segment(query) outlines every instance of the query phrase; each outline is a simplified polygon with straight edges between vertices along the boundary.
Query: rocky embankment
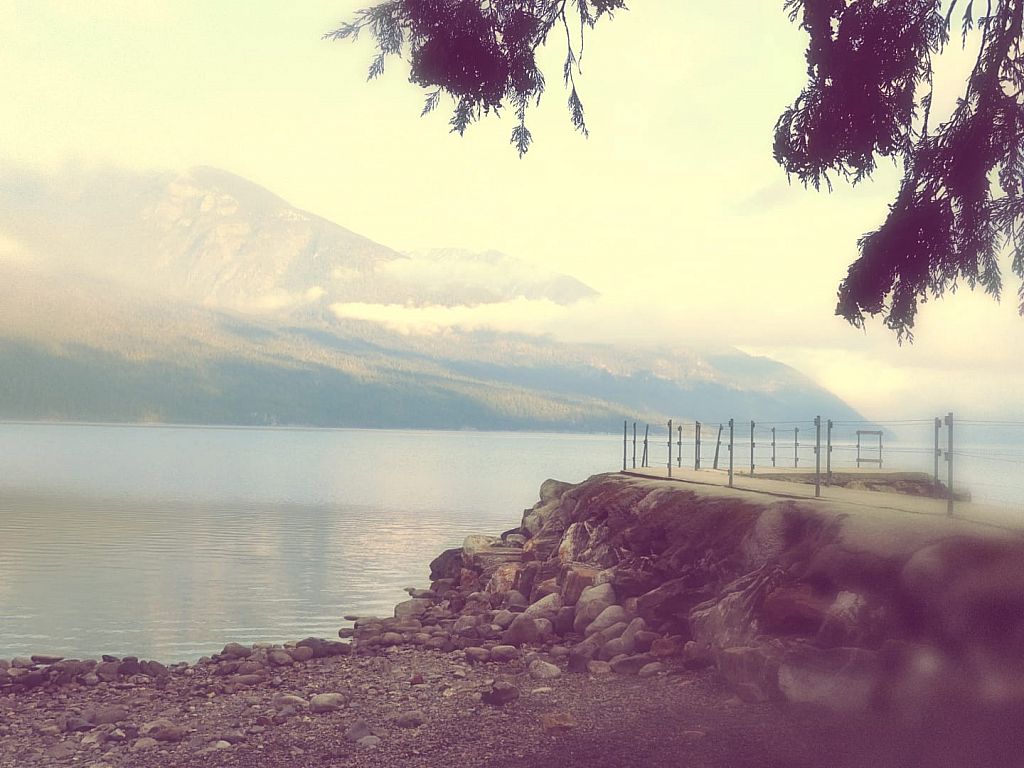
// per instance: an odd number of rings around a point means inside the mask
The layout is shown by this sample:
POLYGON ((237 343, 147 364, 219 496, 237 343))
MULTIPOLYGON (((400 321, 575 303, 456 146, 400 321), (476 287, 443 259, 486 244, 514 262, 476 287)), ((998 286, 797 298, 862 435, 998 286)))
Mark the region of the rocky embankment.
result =
POLYGON ((578 485, 546 481, 538 504, 525 512, 520 526, 497 537, 471 536, 432 562, 432 588, 397 606, 395 619, 356 622, 355 637, 361 646, 413 643, 442 650, 463 649, 473 660, 505 659, 523 645, 543 645, 565 658, 568 671, 658 674, 666 658, 678 658, 689 667, 713 665, 736 693, 746 699, 815 704, 842 711, 894 708, 908 711, 947 704, 1004 706, 1024 699, 1024 541, 1019 534, 937 516, 912 515, 853 504, 795 499, 612 474, 596 476, 578 485))
MULTIPOLYGON (((1024 541, 1016 534, 942 518, 612 474, 573 485, 548 480, 519 526, 498 536, 472 536, 433 560, 430 589, 412 589, 390 618, 361 617, 339 632, 344 642, 311 638, 284 646, 231 644, 194 664, 166 666, 129 657, 82 661, 43 656, 0 662, 0 765, 172 766, 452 764, 456 753, 472 745, 471 765, 546 765, 581 759, 592 765, 618 765, 616 754, 652 749, 647 765, 673 765, 684 749, 689 765, 710 765, 766 753, 767 743, 787 766, 816 747, 838 749, 833 722, 820 727, 779 720, 783 703, 815 704, 814 711, 843 713, 843 724, 877 713, 919 720, 938 711, 996 713, 1024 701, 1024 541), (752 714, 731 715, 739 701, 751 702, 752 714), (537 733, 563 739, 561 748, 538 741, 537 733), (758 733, 756 749, 741 750, 758 733)), ((859 739, 849 762, 836 757, 834 765, 887 764, 869 751, 885 741, 859 739)), ((921 739, 920 756, 942 739, 921 739)))

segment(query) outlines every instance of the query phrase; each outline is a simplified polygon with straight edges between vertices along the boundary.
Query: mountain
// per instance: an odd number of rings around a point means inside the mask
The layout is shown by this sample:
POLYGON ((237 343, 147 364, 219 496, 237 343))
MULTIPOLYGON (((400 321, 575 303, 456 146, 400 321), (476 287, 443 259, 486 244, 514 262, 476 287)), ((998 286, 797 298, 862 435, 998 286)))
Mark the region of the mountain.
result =
POLYGON ((201 166, 184 173, 133 173, 118 169, 64 173, 49 177, 23 171, 5 172, 0 179, 0 229, 67 272, 108 276, 138 289, 208 306, 250 313, 285 312, 308 317, 336 302, 396 303, 409 306, 469 306, 521 297, 569 304, 597 293, 574 278, 545 271, 495 251, 478 254, 458 249, 434 249, 404 255, 315 215, 295 208, 264 188, 227 172, 201 166))
POLYGON ((216 169, 200 168, 184 173, 138 174, 112 169, 45 176, 21 170, 0 175, 0 267, 5 273, 0 322, 0 418, 465 429, 530 429, 614 431, 623 419, 807 420, 817 413, 843 421, 861 419, 848 405, 786 365, 730 349, 640 349, 604 344, 564 344, 549 336, 443 326, 429 333, 404 332, 337 311, 351 304, 380 305, 385 313, 416 308, 458 310, 536 302, 570 308, 597 296, 592 289, 570 276, 551 273, 499 252, 438 249, 399 253, 329 221, 295 208, 253 183, 216 169))

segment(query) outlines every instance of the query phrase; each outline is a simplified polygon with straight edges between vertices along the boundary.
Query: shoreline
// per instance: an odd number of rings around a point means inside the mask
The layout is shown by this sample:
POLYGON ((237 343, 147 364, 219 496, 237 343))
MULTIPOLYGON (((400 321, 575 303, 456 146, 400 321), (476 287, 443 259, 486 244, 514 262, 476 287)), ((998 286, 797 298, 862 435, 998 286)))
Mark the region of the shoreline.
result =
POLYGON ((1024 754, 1024 738, 1007 725, 1024 713, 1024 685, 1014 684, 1014 667, 977 623, 971 626, 973 657, 984 654, 1006 685, 986 688, 943 650, 957 628, 936 623, 934 641, 901 625, 898 590, 914 589, 918 599, 948 600, 945 587, 907 585, 906 571, 927 552, 930 574, 949 557, 961 564, 948 578, 985 575, 1002 595, 1015 573, 990 572, 990 562, 1019 562, 1020 537, 979 531, 964 521, 880 518, 863 509, 667 481, 612 473, 574 485, 548 480, 519 525, 498 536, 472 535, 431 562, 430 589, 413 589, 389 617, 361 617, 336 640, 310 639, 284 644, 228 645, 195 663, 165 664, 128 657, 85 662, 48 657, 0 662, 0 766, 86 765, 90 768, 169 766, 420 765, 541 766, 571 763, 612 767, 645 753, 645 765, 814 765, 826 753, 832 766, 893 765, 902 739, 913 736, 921 766, 955 753, 962 768, 995 764, 992 756, 1024 754), (940 674, 922 677, 913 660, 927 659, 940 674), (971 546, 946 552, 954 529, 971 546), (965 569, 964 556, 983 557, 965 569))

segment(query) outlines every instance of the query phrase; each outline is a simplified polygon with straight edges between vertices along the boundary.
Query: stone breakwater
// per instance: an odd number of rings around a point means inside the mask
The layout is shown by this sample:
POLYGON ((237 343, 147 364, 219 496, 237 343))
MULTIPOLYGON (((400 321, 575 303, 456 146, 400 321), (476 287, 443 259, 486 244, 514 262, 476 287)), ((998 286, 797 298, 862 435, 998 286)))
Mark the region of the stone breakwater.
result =
POLYGON ((352 631, 357 649, 408 644, 448 652, 460 649, 473 662, 514 659, 522 646, 540 647, 576 672, 652 675, 662 672, 667 658, 691 668, 713 665, 736 694, 750 701, 778 700, 848 711, 875 709, 919 710, 952 704, 999 707, 1024 701, 1024 541, 1019 534, 946 518, 910 514, 863 504, 803 500, 612 474, 571 485, 550 480, 543 484, 537 505, 525 511, 520 526, 497 536, 469 536, 460 548, 446 551, 431 563, 432 588, 416 591, 386 619, 359 619, 352 631))

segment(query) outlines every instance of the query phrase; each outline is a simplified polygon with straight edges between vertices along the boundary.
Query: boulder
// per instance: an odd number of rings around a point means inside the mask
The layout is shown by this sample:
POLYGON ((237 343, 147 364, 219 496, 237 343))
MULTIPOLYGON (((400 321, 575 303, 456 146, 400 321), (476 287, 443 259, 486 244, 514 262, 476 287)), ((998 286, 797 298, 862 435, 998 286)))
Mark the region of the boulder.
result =
POLYGON ((118 669, 121 663, 117 661, 105 661, 98 664, 94 671, 100 680, 104 682, 116 682, 118 678, 118 669))
POLYGON ((563 636, 572 631, 575 614, 575 610, 574 606, 562 606, 557 613, 553 625, 555 635, 563 636))
POLYGON ((631 618, 624 607, 617 605, 609 605, 590 622, 585 625, 584 632, 584 636, 588 637, 621 622, 628 622, 631 618))
POLYGON ((633 675, 638 674, 639 670, 648 664, 658 660, 649 654, 637 654, 630 656, 620 656, 612 660, 610 664, 613 671, 618 674, 624 674, 633 675))
POLYGON ((643 629, 636 632, 634 639, 637 652, 649 652, 654 642, 661 637, 657 633, 646 629, 643 629))
POLYGON ((307 646, 296 646, 287 650, 294 662, 306 662, 315 657, 313 649, 307 646))
POLYGON ((570 524, 565 530, 557 546, 555 557, 560 564, 569 564, 582 559, 582 554, 590 548, 590 528, 586 522, 581 521, 570 524))
POLYGON ((514 589, 505 593, 505 603, 510 607, 518 607, 525 608, 529 606, 529 601, 522 593, 514 589))
POLYGON ((502 629, 506 629, 510 626, 516 615, 506 609, 496 611, 492 619, 492 623, 502 629))
POLYGON ((224 646, 223 650, 221 651, 220 656, 230 659, 238 659, 247 658, 251 655, 252 651, 250 648, 235 642, 231 642, 224 646))
POLYGON ((48 654, 34 654, 29 658, 34 664, 47 665, 52 665, 63 660, 63 656, 48 654))
POLYGON ((416 618, 423 616, 432 604, 431 599, 415 598, 398 603, 394 609, 394 618, 401 620, 416 618))
POLYGON ((608 583, 614 587, 617 597, 621 601, 631 597, 638 597, 656 588, 661 580, 656 573, 619 564, 599 572, 595 580, 596 585, 608 583))
POLYGON ((430 580, 435 581, 446 579, 450 579, 457 580, 462 566, 462 548, 453 548, 446 550, 436 557, 430 564, 430 580))
POLYGON ((530 595, 531 604, 536 602, 549 595, 559 593, 559 588, 555 576, 539 582, 535 582, 531 590, 530 595))
POLYGON ((562 607, 560 595, 557 592, 547 595, 531 605, 522 614, 531 618, 545 618, 552 622, 557 615, 558 610, 562 607))
POLYGON ((638 673, 638 677, 642 678, 651 677, 666 671, 667 667, 661 662, 651 662, 641 667, 638 673))
POLYGON ((582 633, 591 622, 607 608, 617 602, 613 587, 609 584, 586 588, 582 593, 575 606, 576 610, 573 628, 575 632, 582 633))
POLYGON ((516 660, 519 656, 519 651, 514 645, 495 645, 490 650, 490 657, 492 661, 499 662, 508 662, 516 660))
POLYGON ((486 550, 490 547, 502 543, 499 537, 477 534, 472 534, 465 537, 462 546, 462 551, 463 565, 471 567, 474 556, 480 552, 486 550))
POLYGON ((463 614, 455 621, 450 630, 452 635, 475 636, 475 629, 482 619, 479 615, 471 614, 463 614))
POLYGON ((637 613, 652 623, 670 619, 676 619, 687 616, 692 608, 713 598, 716 594, 715 586, 708 584, 695 584, 695 580, 691 575, 670 580, 639 596, 637 602, 637 613))
POLYGON ((351 650, 350 645, 339 641, 328 640, 319 638, 310 637, 299 641, 298 646, 311 648, 315 658, 321 658, 348 654, 351 650))
POLYGON ((290 666, 293 662, 292 656, 286 651, 282 649, 276 649, 268 652, 268 659, 271 665, 276 666, 290 666))
POLYGON ((597 576, 600 571, 596 568, 576 563, 571 563, 564 567, 560 573, 559 578, 561 585, 561 595, 563 605, 574 606, 585 589, 593 585, 597 576))
POLYGON ((632 636, 622 636, 612 639, 602 645, 598 656, 598 660, 607 661, 624 654, 629 655, 633 654, 636 649, 636 645, 632 636))
POLYGON ((600 650, 600 646, 592 638, 573 647, 570 651, 568 659, 568 670, 572 672, 583 672, 587 671, 588 665, 594 658, 600 650))
POLYGON ((754 640, 762 631, 759 609, 765 595, 774 589, 787 578, 780 568, 766 566, 740 578, 725 587, 723 597, 697 606, 690 612, 689 621, 694 640, 705 647, 717 650, 733 647, 746 647, 752 645, 754 640))
POLYGON ((509 562, 498 566, 491 577, 487 582, 485 586, 485 592, 491 594, 500 593, 505 593, 514 587, 520 571, 523 567, 523 563, 513 562, 509 562))
POLYGON ((534 619, 523 614, 518 614, 502 637, 502 643, 506 645, 519 646, 525 644, 534 644, 539 642, 541 638, 541 634, 538 628, 537 623, 534 619))
POLYGON ((561 499, 565 492, 572 488, 573 484, 549 478, 542 483, 539 492, 539 497, 542 504, 561 499))
POLYGON ((565 529, 565 524, 559 515, 553 515, 544 525, 523 547, 521 551, 523 560, 546 561, 557 549, 562 539, 565 529))
POLYGON ((598 632, 590 633, 589 639, 601 646, 611 640, 621 637, 629 625, 626 621, 622 621, 598 632))

